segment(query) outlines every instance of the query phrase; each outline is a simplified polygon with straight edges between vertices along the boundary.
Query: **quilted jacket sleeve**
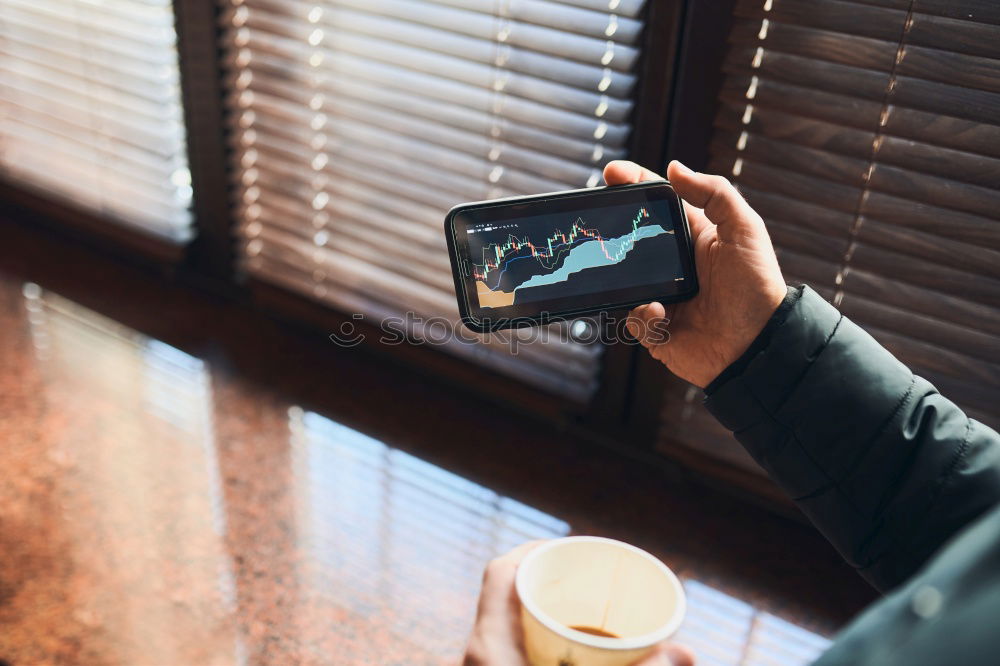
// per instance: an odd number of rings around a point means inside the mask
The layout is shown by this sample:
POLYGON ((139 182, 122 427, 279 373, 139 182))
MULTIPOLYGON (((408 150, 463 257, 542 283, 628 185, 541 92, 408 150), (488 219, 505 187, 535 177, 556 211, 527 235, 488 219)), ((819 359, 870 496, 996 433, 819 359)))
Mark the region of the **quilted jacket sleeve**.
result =
POLYGON ((878 589, 887 591, 911 576, 949 537, 1000 501, 1000 435, 969 417, 808 287, 789 290, 788 298, 748 352, 707 389, 706 406, 737 438, 852 565, 878 589))

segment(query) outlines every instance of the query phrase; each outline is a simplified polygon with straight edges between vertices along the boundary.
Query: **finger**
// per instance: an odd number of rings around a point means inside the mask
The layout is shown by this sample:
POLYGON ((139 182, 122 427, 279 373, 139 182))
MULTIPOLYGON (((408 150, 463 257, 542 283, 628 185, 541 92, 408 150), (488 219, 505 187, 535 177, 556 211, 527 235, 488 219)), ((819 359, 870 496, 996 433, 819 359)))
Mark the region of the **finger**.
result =
POLYGON ((658 180, 664 180, 663 176, 659 175, 652 171, 633 162, 622 160, 615 160, 610 162, 605 166, 603 174, 606 184, 610 186, 615 185, 629 184, 647 181, 658 180))
POLYGON ((691 650, 683 646, 674 644, 670 644, 659 647, 652 653, 641 660, 631 666, 695 666, 695 657, 691 650))
POLYGON ((521 544, 499 558, 514 565, 518 565, 530 551, 544 544, 548 540, 534 540, 521 544))
POLYGON ((692 239, 696 240, 703 232, 714 226, 707 218, 702 210, 693 206, 685 201, 682 201, 691 232, 692 239))
POLYGON ((634 335, 645 348, 651 349, 664 342, 665 338, 664 332, 667 325, 664 306, 658 302, 654 302, 642 307, 637 316, 638 331, 634 335))
POLYGON ((649 304, 643 304, 632 309, 626 319, 626 326, 630 335, 638 341, 644 324, 643 313, 649 304))
POLYGON ((515 586, 517 568, 520 563, 529 552, 543 544, 546 540, 534 540, 520 545, 507 553, 490 561, 485 569, 477 611, 480 618, 491 617, 506 617, 516 605, 517 596, 515 586))
POLYGON ((694 172, 676 160, 668 165, 668 176, 673 187, 680 196, 694 206, 703 209, 707 219, 719 227, 719 236, 724 240, 734 240, 739 234, 754 231, 763 222, 728 180, 722 177, 694 172))
POLYGON ((529 541, 500 556, 493 559, 486 565, 486 569, 483 573, 483 589, 507 588, 511 586, 517 573, 517 567, 528 553, 543 544, 545 540, 529 541))

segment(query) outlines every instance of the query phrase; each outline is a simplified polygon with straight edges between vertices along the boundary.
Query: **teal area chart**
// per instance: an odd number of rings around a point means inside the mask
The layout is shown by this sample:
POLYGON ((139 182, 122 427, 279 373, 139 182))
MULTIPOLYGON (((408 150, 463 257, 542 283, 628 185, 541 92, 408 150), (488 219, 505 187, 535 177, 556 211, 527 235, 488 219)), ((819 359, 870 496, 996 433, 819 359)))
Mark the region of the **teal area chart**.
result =
POLYGON ((638 228, 635 233, 605 241, 583 243, 571 250, 560 268, 546 275, 538 275, 521 284, 515 289, 515 293, 521 289, 554 284, 568 280, 572 274, 590 268, 615 265, 621 262, 638 241, 670 232, 657 225, 638 228))
POLYGON ((582 214, 537 216, 505 221, 501 224, 484 223, 468 228, 468 236, 473 276, 480 308, 497 308, 537 301, 657 284, 680 279, 680 256, 673 223, 668 209, 661 210, 653 203, 641 206, 623 205, 594 209, 582 214))

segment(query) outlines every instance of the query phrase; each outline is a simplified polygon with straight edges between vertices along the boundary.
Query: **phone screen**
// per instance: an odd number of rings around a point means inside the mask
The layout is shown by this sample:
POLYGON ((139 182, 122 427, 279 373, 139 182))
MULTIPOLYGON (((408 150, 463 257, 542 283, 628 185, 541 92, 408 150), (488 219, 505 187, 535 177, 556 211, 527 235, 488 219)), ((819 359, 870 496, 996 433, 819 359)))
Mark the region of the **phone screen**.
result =
POLYGON ((460 210, 455 216, 454 230, 468 305, 479 317, 490 319, 525 317, 605 307, 614 303, 673 296, 694 289, 687 228, 676 196, 665 182, 642 187, 605 189, 537 201, 489 204, 460 210))

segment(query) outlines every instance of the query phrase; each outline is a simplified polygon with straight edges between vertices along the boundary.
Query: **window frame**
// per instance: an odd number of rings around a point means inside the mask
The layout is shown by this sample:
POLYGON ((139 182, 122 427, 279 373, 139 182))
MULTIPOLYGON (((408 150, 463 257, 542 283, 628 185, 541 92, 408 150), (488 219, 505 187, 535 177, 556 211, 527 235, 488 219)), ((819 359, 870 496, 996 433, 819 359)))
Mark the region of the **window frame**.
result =
MULTIPOLYGON (((200 0, 173 0, 189 164, 194 192, 192 202, 194 240, 182 246, 121 225, 62 201, 53 200, 0 179, 0 215, 27 224, 40 224, 123 260, 170 272, 175 280, 235 299, 258 303, 268 315, 318 331, 335 331, 348 322, 376 341, 382 333, 374 326, 354 322, 352 316, 239 273, 235 262, 235 216, 231 193, 225 113, 219 3, 200 0)), ((734 0, 706 4, 691 0, 671 2, 648 0, 644 12, 643 54, 637 80, 629 150, 633 160, 663 172, 669 156, 679 156, 695 167, 704 163, 712 118, 705 119, 703 155, 696 155, 698 115, 677 102, 701 98, 713 103, 716 90, 703 76, 687 45, 692 44, 701 56, 711 55, 710 43, 724 44, 734 0)), ((657 438, 660 408, 668 380, 667 373, 636 345, 608 345, 600 363, 600 385, 589 403, 580 405, 499 375, 484 392, 515 409, 574 426, 603 443, 644 456, 652 451, 657 438)), ((364 346, 377 354, 385 354, 467 389, 481 370, 469 361, 404 345, 392 347, 375 343, 364 346)), ((721 62, 722 48, 715 59, 721 62)))
MULTIPOLYGON (((185 145, 188 155, 188 167, 192 175, 192 228, 195 232, 195 239, 187 243, 177 243, 78 206, 72 202, 50 197, 31 188, 0 177, 0 219, 30 225, 40 224, 50 230, 126 261, 162 270, 182 267, 187 263, 198 238, 202 237, 204 220, 211 220, 220 211, 206 208, 198 191, 207 172, 203 167, 208 154, 202 154, 197 167, 193 158, 209 136, 221 126, 221 114, 216 126, 210 112, 211 101, 218 95, 191 95, 188 90, 205 90, 206 79, 203 70, 219 66, 214 43, 211 57, 207 57, 202 38, 197 32, 215 32, 214 4, 188 0, 173 0, 174 16, 181 87, 181 103, 187 128, 185 145), (205 9, 212 9, 210 29, 194 21, 204 20, 205 9)), ((221 109, 221 96, 216 104, 221 109)), ((217 85, 210 90, 221 90, 217 85)))

